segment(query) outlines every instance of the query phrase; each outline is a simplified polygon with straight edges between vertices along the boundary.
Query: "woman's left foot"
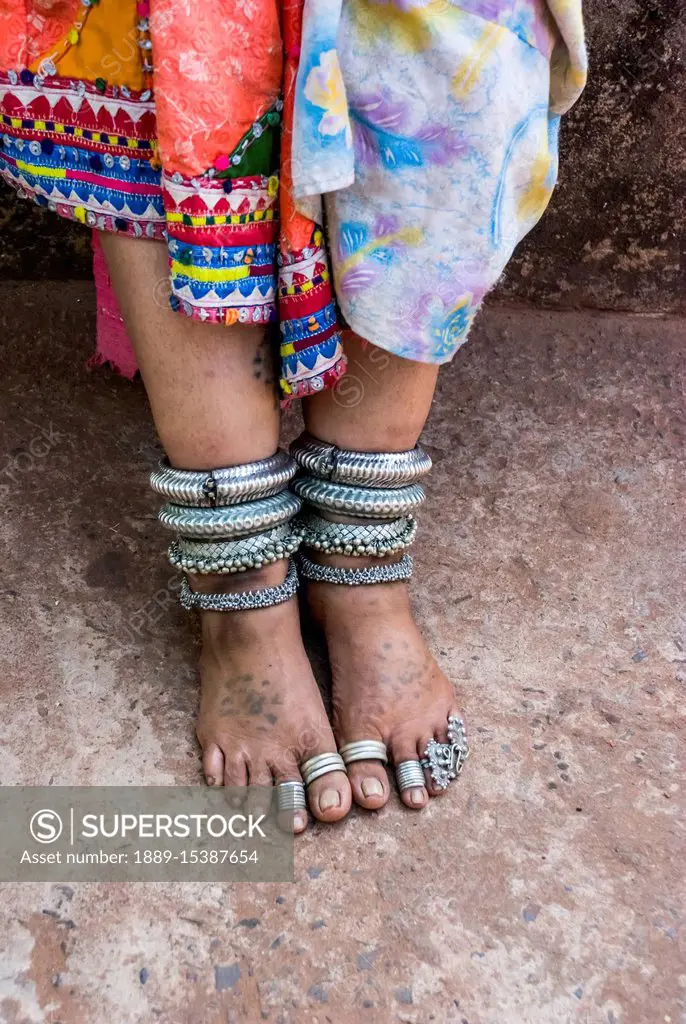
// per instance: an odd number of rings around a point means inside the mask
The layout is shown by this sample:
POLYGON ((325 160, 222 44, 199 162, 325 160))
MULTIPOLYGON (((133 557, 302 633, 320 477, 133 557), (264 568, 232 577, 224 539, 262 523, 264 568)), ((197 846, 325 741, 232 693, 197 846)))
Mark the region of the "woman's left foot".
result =
MULTIPOLYGON (((400 582, 355 586, 307 581, 307 598, 313 614, 326 636, 333 681, 334 731, 339 748, 346 743, 362 739, 379 740, 386 744, 390 763, 396 765, 407 760, 422 760, 429 739, 447 742, 448 716, 460 714, 453 686, 440 669, 428 649, 413 618, 406 583, 400 582)), ((355 802, 368 809, 378 809, 387 802, 389 795, 388 777, 381 761, 355 761, 348 766, 349 778, 355 802)), ((426 785, 401 792, 401 800, 412 809, 423 809, 430 797, 442 793, 425 771, 426 785)))

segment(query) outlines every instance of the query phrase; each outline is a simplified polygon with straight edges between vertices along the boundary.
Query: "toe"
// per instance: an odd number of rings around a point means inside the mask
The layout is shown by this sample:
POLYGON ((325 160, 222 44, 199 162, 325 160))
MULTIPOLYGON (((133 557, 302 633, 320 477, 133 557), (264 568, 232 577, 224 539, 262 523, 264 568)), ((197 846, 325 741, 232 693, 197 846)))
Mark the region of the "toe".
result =
MULTIPOLYGON (((299 809, 294 812, 290 811, 285 811, 277 813, 277 822, 280 828, 287 832, 302 833, 307 828, 308 818, 307 810, 299 809)), ((302 782, 302 778, 296 763, 292 762, 282 766, 273 766, 273 782, 275 787, 282 783, 289 782, 302 782)))
POLYGON ((224 756, 220 747, 213 743, 209 743, 203 751, 202 762, 204 776, 208 786, 221 786, 224 778, 224 756))
POLYGON ((229 802, 232 807, 238 808, 243 806, 246 795, 245 790, 248 784, 247 766, 243 758, 235 757, 229 757, 228 753, 224 750, 224 776, 223 780, 224 786, 232 789, 233 791, 229 797, 229 802))
POLYGON ((266 762, 249 765, 248 774, 248 789, 244 807, 247 814, 251 813, 255 819, 262 815, 267 816, 270 809, 273 792, 273 783, 272 772, 266 762))
POLYGON ((348 776, 353 798, 358 805, 370 810, 377 809, 385 805, 390 793, 388 778, 385 770, 380 761, 361 761, 351 763, 348 768, 348 776))
MULTIPOLYGON (((391 743, 392 762, 396 767, 404 761, 418 760, 418 744, 416 738, 402 737, 391 743)), ((414 810, 420 810, 427 804, 429 797, 426 786, 419 786, 412 788, 406 789, 399 793, 401 801, 408 807, 414 810)))
POLYGON ((334 822, 343 818, 350 809, 352 800, 350 785, 346 774, 341 771, 334 771, 320 777, 309 785, 307 795, 310 808, 314 816, 323 822, 334 822))
MULTIPOLYGON (((325 822, 335 822, 343 818, 350 811, 352 797, 347 775, 344 771, 333 771, 316 778, 307 788, 308 805, 314 817, 325 822)), ((312 728, 301 733, 303 740, 300 750, 300 765, 317 755, 337 752, 337 745, 328 720, 324 719, 312 728)))

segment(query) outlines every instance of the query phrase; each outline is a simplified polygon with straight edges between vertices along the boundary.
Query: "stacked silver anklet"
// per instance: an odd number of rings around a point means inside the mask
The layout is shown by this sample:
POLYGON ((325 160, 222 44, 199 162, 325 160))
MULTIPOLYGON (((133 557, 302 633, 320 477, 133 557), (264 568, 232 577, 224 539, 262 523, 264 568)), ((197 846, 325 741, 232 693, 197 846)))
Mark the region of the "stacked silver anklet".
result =
MULTIPOLYGON (((413 513, 425 500, 424 487, 417 481, 431 469, 431 459, 419 446, 407 452, 377 453, 348 451, 320 441, 305 433, 291 445, 290 452, 304 473, 293 481, 291 488, 306 504, 306 510, 295 522, 294 529, 299 535, 303 546, 326 553, 379 558, 405 551, 415 540, 417 526, 413 513), (337 522, 326 516, 351 516, 364 521, 351 523, 337 522)), ((409 579, 412 572, 412 559, 407 553, 397 562, 357 569, 344 569, 316 563, 302 555, 299 560, 300 574, 308 579, 352 585, 361 585, 409 579)))
MULTIPOLYGON (((160 522, 177 534, 168 551, 170 564, 187 574, 229 574, 242 573, 292 556, 301 542, 300 533, 293 530, 291 521, 301 507, 301 500, 287 488, 298 466, 285 452, 280 451, 270 458, 238 466, 204 471, 180 470, 163 461, 151 475, 151 487, 168 500, 159 513, 160 522)), ((179 594, 183 607, 222 611, 267 607, 289 599, 297 589, 297 574, 292 564, 283 584, 261 590, 222 594, 208 594, 194 591, 185 579, 179 594)))

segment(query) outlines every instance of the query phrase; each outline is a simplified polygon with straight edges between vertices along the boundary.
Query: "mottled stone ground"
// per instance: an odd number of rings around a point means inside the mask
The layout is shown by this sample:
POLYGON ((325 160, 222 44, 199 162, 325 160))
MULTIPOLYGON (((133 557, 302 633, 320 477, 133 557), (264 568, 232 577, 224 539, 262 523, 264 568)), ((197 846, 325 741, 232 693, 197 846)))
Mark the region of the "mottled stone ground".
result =
MULTIPOLYGON (((380 814, 355 813, 339 828, 316 826, 297 845, 293 885, 4 886, 0 894, 0 1020, 5 1024, 150 1024, 413 1022, 417 1024, 683 1024, 686 1018, 683 942, 683 806, 680 789, 686 661, 680 606, 683 578, 678 559, 683 533, 683 411, 677 378, 683 358, 683 321, 491 309, 481 318, 470 345, 444 374, 425 440, 436 461, 421 532, 414 592, 419 617, 445 669, 467 686, 473 749, 469 770, 452 794, 418 817, 393 802, 380 814)), ((3 784, 195 784, 201 775, 191 721, 197 700, 194 626, 163 595, 170 581, 146 476, 157 451, 141 386, 84 368, 94 325, 89 285, 0 285, 0 330, 4 352, 0 433, 2 754, 0 780, 3 784)))

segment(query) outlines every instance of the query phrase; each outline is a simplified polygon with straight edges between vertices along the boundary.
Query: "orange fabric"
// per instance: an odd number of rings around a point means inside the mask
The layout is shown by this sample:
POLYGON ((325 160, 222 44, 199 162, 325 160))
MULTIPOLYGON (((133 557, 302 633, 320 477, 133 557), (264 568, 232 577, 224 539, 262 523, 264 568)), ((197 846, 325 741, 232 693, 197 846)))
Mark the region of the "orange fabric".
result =
POLYGON ((282 47, 277 0, 216 0, 212 3, 189 3, 185 0, 151 0, 151 29, 159 150, 165 170, 191 176, 202 174, 212 165, 218 155, 230 153, 256 119, 268 110, 279 96, 282 76, 282 47))
POLYGON ((84 10, 80 0, 0 0, 0 67, 18 69, 33 64, 37 58, 55 47, 84 10))

